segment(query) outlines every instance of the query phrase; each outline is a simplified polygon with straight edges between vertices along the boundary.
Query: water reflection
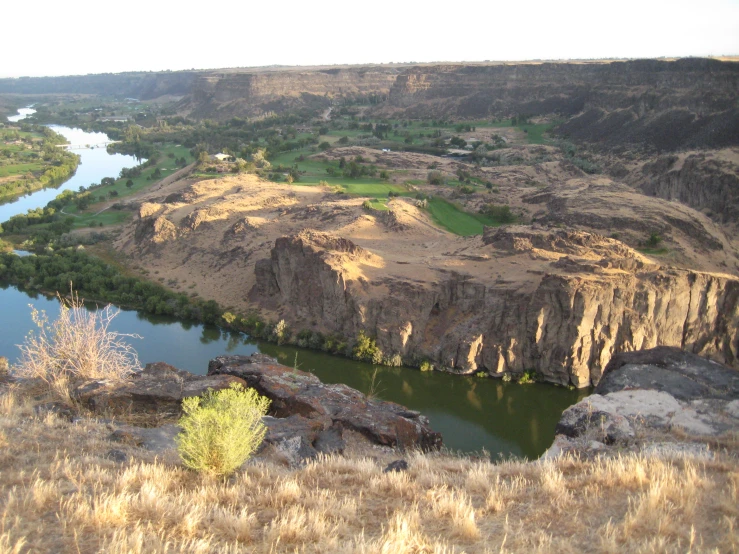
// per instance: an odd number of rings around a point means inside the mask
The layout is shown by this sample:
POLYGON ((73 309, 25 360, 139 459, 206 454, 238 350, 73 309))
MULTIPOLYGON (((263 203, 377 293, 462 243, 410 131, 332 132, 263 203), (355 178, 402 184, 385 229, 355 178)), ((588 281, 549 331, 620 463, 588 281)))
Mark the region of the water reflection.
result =
MULTIPOLYGON (((245 335, 163 316, 149 316, 127 310, 120 313, 111 326, 116 332, 141 334, 142 339, 133 341, 142 362, 164 361, 182 369, 201 374, 206 373, 209 360, 224 353, 246 355, 259 351, 275 357, 283 364, 312 372, 326 383, 343 383, 367 393, 373 388, 378 397, 405 405, 426 415, 434 429, 442 432, 447 447, 467 452, 485 450, 494 455, 538 457, 551 443, 556 424, 563 409, 582 398, 587 393, 540 384, 521 385, 474 377, 462 377, 402 368, 376 367, 372 365, 302 349, 257 342, 245 335)), ((0 285, 0 353, 14 361, 18 354, 17 344, 21 344, 27 331, 33 327, 28 304, 47 311, 50 318, 55 318, 59 310, 57 301, 35 293, 27 294, 5 284, 0 285)))

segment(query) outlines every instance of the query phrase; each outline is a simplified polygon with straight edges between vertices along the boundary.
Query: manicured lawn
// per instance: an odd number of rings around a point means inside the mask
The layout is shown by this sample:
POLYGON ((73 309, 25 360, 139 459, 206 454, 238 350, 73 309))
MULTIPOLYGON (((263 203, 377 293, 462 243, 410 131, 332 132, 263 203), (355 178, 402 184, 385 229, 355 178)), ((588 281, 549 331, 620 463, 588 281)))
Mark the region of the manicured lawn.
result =
POLYGON ((104 226, 120 224, 131 217, 132 213, 127 211, 118 211, 109 209, 96 215, 93 213, 85 213, 74 219, 74 228, 86 228, 92 226, 93 223, 98 225, 102 222, 104 226))
POLYGON ((342 184, 347 193, 359 196, 363 196, 377 198, 387 198, 389 192, 395 192, 406 195, 410 194, 407 190, 400 186, 392 184, 380 183, 373 182, 367 183, 362 182, 358 179, 356 180, 345 180, 342 184))
POLYGON ((544 137, 544 133, 553 128, 557 124, 551 123, 545 123, 543 124, 538 124, 522 125, 517 128, 526 131, 527 137, 528 144, 544 144, 550 141, 544 137))
POLYGON ((0 166, 0 177, 5 177, 11 175, 23 174, 30 172, 39 171, 43 169, 43 164, 39 163, 24 163, 22 164, 14 164, 10 165, 0 166))
POLYGON ((307 159, 314 152, 309 149, 303 149, 277 155, 270 160, 273 167, 280 165, 290 167, 297 164, 299 170, 304 172, 295 184, 302 185, 317 185, 320 181, 324 181, 330 185, 341 185, 347 193, 361 196, 378 197, 386 196, 391 191, 403 194, 409 194, 407 190, 400 186, 387 183, 376 177, 367 176, 355 179, 346 178, 342 176, 331 177, 326 173, 326 169, 330 164, 322 161, 307 159), (306 160, 299 162, 295 160, 302 155, 305 156, 306 160))
POLYGON ((482 234, 483 230, 483 226, 498 226, 500 223, 487 216, 466 212, 454 204, 444 199, 435 197, 428 201, 428 210, 435 222, 444 228, 455 234, 463 236, 469 236, 482 234))
POLYGON ((380 211, 388 211, 389 209, 387 205, 386 206, 387 199, 379 199, 375 198, 377 199, 370 200, 370 205, 372 209, 380 211))

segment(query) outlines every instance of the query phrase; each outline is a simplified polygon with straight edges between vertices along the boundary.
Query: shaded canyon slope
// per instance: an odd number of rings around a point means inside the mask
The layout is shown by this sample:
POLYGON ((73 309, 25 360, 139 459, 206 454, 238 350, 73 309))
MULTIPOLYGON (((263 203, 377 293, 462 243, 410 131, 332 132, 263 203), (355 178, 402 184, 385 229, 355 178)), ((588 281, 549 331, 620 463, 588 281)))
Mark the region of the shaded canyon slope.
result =
POLYGON ((736 100, 739 89, 739 62, 692 58, 673 61, 640 60, 594 63, 583 62, 389 65, 276 68, 243 68, 216 70, 107 74, 79 76, 0 79, 0 93, 28 94, 71 93, 118 95, 147 99, 163 95, 182 96, 181 111, 200 118, 227 119, 235 116, 252 117, 304 108, 317 112, 338 101, 372 98, 376 116, 477 119, 527 114, 533 116, 555 114, 563 120, 558 132, 573 139, 612 148, 638 144, 661 152, 689 148, 720 148, 736 144, 739 133, 739 107, 736 100))

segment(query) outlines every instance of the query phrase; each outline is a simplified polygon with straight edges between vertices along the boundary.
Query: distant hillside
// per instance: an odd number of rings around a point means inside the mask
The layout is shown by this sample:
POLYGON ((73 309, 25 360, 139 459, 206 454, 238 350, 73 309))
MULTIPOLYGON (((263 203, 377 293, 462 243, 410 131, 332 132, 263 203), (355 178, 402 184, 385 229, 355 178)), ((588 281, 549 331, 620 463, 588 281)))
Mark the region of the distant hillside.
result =
POLYGON ((444 64, 251 69, 111 74, 59 77, 0 79, 0 93, 81 93, 126 96, 149 99, 164 95, 184 96, 180 108, 195 118, 227 119, 233 117, 259 117, 303 108, 315 114, 336 102, 350 100, 371 106, 371 113, 378 116, 413 118, 487 119, 497 117, 554 115, 564 120, 557 132, 572 139, 611 147, 638 145, 661 151, 689 148, 719 148, 739 144, 739 62, 692 58, 673 61, 643 60, 603 63, 444 64))

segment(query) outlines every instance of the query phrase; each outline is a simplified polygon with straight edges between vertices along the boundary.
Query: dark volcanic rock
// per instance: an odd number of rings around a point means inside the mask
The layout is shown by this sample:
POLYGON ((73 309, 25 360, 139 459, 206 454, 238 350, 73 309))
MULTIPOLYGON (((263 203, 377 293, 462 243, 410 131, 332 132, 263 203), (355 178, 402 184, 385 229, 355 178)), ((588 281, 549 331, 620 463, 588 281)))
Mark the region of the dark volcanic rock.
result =
POLYGON ((630 389, 649 389, 667 392, 677 399, 685 401, 708 398, 730 400, 739 398, 739 371, 673 347, 658 347, 653 349, 620 353, 614 356, 604 370, 604 374, 595 390, 595 394, 603 394, 630 389))
POLYGON ((94 412, 112 415, 121 414, 155 415, 159 417, 178 417, 181 413, 181 400, 187 397, 203 395, 208 389, 218 390, 228 388, 232 383, 245 384, 240 378, 225 375, 213 376, 194 375, 188 372, 176 370, 173 366, 160 362, 147 365, 143 372, 137 373, 131 381, 115 382, 104 380, 87 380, 76 385, 71 392, 72 398, 94 412))
POLYGON ((241 378, 251 387, 272 400, 270 414, 278 418, 300 415, 308 419, 329 422, 360 433, 373 442, 383 445, 402 448, 419 447, 426 450, 437 448, 441 445, 441 435, 431 430, 425 417, 397 404, 369 398, 360 392, 345 385, 339 384, 330 385, 324 384, 314 375, 280 365, 272 358, 259 354, 248 356, 229 356, 217 357, 209 363, 208 376, 230 375, 241 378))
POLYGON ((392 462, 385 467, 383 471, 384 473, 393 472, 399 472, 408 470, 408 464, 406 460, 400 459, 401 460, 396 460, 392 462))
POLYGON ((122 463, 127 462, 128 458, 127 454, 119 450, 111 449, 105 455, 106 458, 118 463, 122 463))
POLYGON ((564 435, 571 438, 580 437, 592 429, 597 430, 598 437, 604 444, 612 444, 625 441, 633 437, 634 433, 629 422, 624 416, 614 413, 593 409, 589 403, 580 403, 565 410, 554 431, 558 435, 564 435))
POLYGON ((343 454, 346 444, 342 435, 342 430, 340 425, 336 425, 320 432, 313 445, 317 452, 325 454, 343 454))

